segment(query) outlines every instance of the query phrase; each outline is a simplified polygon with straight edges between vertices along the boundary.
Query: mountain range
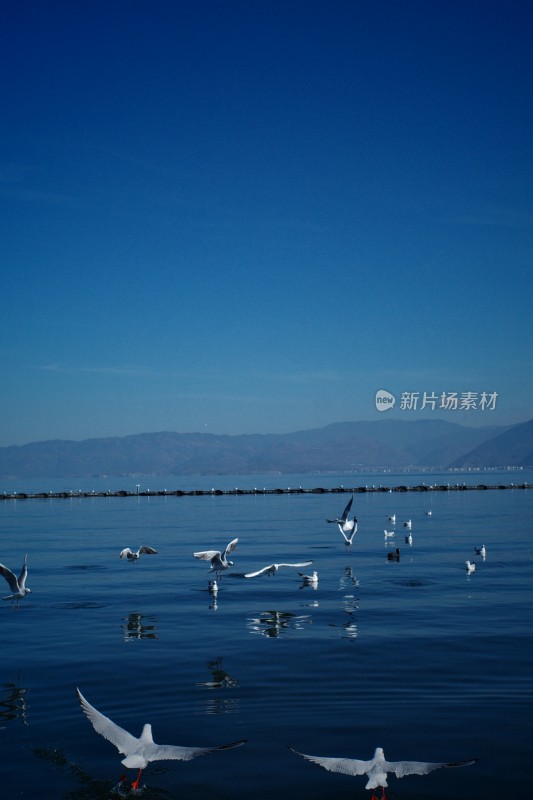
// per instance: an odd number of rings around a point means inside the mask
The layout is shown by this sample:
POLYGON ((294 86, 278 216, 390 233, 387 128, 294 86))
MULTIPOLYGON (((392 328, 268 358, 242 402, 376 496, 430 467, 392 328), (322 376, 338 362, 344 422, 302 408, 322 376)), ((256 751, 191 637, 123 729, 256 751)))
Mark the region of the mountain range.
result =
POLYGON ((533 466, 533 420, 513 426, 489 426, 473 428, 441 420, 381 420, 372 422, 354 422, 334 423, 325 427, 282 434, 252 434, 228 435, 164 432, 82 440, 52 440, 0 448, 0 478, 88 477, 102 475, 141 475, 247 474, 272 472, 297 473, 336 471, 360 471, 365 469, 430 467, 439 468, 533 466))

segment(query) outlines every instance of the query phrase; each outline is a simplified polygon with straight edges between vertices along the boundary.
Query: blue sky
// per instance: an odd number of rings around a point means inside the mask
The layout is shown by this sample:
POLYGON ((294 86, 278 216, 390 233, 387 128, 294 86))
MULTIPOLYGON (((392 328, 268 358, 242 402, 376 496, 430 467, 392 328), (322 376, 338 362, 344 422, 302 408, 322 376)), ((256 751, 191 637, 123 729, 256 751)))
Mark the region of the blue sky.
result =
POLYGON ((2 263, 0 338, 2 373, 0 446, 50 439, 79 439, 166 430, 220 433, 284 432, 350 420, 442 418, 471 425, 516 423, 533 416, 531 295, 533 239, 533 78, 532 7, 529 2, 464 0, 346 1, 93 0, 89 3, 19 1, 1 7, 0 252, 2 263), (401 393, 498 393, 494 409, 400 408, 401 393), (382 388, 393 394, 397 404, 385 414, 376 410, 375 393, 382 388))

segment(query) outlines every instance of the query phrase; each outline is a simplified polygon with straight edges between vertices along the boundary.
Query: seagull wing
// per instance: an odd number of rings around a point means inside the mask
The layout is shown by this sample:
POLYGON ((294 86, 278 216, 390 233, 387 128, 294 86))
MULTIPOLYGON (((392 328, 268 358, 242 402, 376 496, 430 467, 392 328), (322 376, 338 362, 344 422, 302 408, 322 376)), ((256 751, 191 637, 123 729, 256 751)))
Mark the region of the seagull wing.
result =
POLYGON ((11 570, 2 564, 0 564, 0 573, 6 580, 10 587, 11 591, 15 593, 19 591, 19 587, 16 576, 14 574, 11 570))
POLYGON ((299 563, 282 563, 275 565, 278 569, 282 567, 288 567, 297 568, 306 567, 312 564, 314 562, 311 560, 308 561, 299 563))
POLYGON ((127 755, 134 752, 139 746, 139 740, 128 732, 117 725, 88 703, 88 702, 77 688, 78 698, 82 709, 96 731, 113 744, 114 744, 120 753, 127 755))
POLYGON ((220 551, 210 550, 211 551, 206 551, 193 553, 193 556, 198 559, 211 561, 213 558, 222 556, 220 551))
POLYGON ((134 555, 129 547, 122 550, 119 557, 121 558, 126 557, 129 555, 134 555))
POLYGON ((21 572, 18 581, 19 586, 21 591, 23 591, 25 587, 25 583, 27 575, 27 555, 26 553, 24 560, 21 572))
POLYGON ((157 554, 157 550, 151 547, 147 546, 141 546, 139 549, 139 554, 157 554))
POLYGON ((257 571, 250 573, 245 574, 244 577, 247 578, 252 578, 260 575, 266 573, 266 572, 275 570, 277 565, 273 564, 271 564, 257 571))
POLYGON ((344 510, 341 519, 345 522, 347 518, 351 508, 353 501, 353 494, 352 496, 344 510))
POLYGON ((203 756, 216 751, 234 748, 243 745, 248 740, 241 740, 233 743, 212 747, 188 747, 168 745, 157 745, 154 753, 149 756, 148 761, 167 760, 175 760, 188 761, 199 756, 203 756))
POLYGON ((411 761, 385 762, 384 766, 384 770, 388 772, 394 772, 396 777, 400 778, 407 775, 417 774, 418 775, 425 775, 437 769, 447 767, 458 767, 470 765, 476 762, 477 758, 472 760, 448 762, 427 762, 411 761))
POLYGON ((234 550, 239 540, 238 538, 235 538, 228 544, 223 553, 223 560, 225 560, 230 553, 234 550))
POLYGON ((328 757, 315 756, 301 753, 289 746, 289 749, 306 759, 313 762, 330 771, 349 775, 353 776, 366 774, 373 765, 373 761, 365 761, 356 759, 328 757))

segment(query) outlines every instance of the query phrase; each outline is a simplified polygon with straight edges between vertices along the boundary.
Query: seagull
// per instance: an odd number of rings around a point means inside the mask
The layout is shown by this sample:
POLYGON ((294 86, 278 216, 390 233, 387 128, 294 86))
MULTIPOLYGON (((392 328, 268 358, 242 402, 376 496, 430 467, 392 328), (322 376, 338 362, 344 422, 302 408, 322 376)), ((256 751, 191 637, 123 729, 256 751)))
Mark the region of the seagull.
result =
POLYGON ((353 538, 357 532, 357 519, 355 515, 351 521, 348 517, 353 501, 353 494, 343 512, 342 516, 338 518, 325 520, 329 523, 337 523, 340 531, 344 538, 346 546, 350 546, 353 542, 353 538))
POLYGON ((159 745, 153 742, 151 724, 145 724, 141 736, 137 738, 119 726, 88 703, 77 687, 77 693, 81 708, 98 733, 115 745, 119 752, 127 756, 120 762, 129 768, 135 768, 139 770, 136 780, 132 782, 131 786, 134 790, 138 789, 141 773, 151 761, 172 760, 187 761, 199 756, 220 750, 229 749, 243 745, 247 740, 236 741, 232 743, 214 747, 188 747, 169 745, 159 745))
POLYGON ((213 581, 208 581, 208 589, 209 593, 215 595, 215 597, 218 593, 219 588, 216 579, 213 581))
POLYGON ((483 560, 486 558, 486 549, 484 544, 479 548, 475 547, 475 552, 476 554, 481 556, 483 560))
POLYGON ((127 560, 133 563, 137 562, 140 558, 141 554, 157 554, 157 550, 151 547, 147 546, 141 546, 137 552, 133 552, 130 548, 126 548, 122 550, 119 557, 122 558, 127 558, 127 560))
POLYGON ((464 563, 466 563, 466 569, 468 575, 476 570, 476 564, 468 560, 464 563))
POLYGON ((13 594, 1 598, 4 600, 16 601, 17 603, 29 593, 31 593, 30 589, 25 587, 25 583, 27 575, 27 555, 26 553, 19 578, 17 579, 14 573, 8 568, 2 564, 0 564, 0 573, 6 580, 13 594))
POLYGON ((412 526, 412 520, 410 519, 403 523, 404 527, 405 527, 410 530, 411 530, 412 526))
POLYGON ((372 800, 378 800, 373 790, 378 787, 382 787, 382 800, 386 800, 385 787, 387 787, 387 773, 392 772, 399 778, 411 774, 424 775, 434 770, 445 767, 459 767, 474 764, 477 759, 463 761, 441 762, 403 761, 388 762, 385 758, 383 749, 379 747, 375 750, 373 758, 367 761, 356 759, 314 756, 301 753, 289 747, 292 751, 306 759, 318 764, 329 771, 341 773, 353 776, 365 775, 369 778, 365 788, 372 790, 372 800))
POLYGON ((227 559, 227 557, 235 548, 239 540, 235 537, 227 546, 223 552, 212 550, 193 553, 193 556, 198 559, 211 561, 211 572, 215 572, 220 579, 220 572, 233 566, 233 562, 227 559))
POLYGON ((397 547, 395 552, 388 552, 387 555, 387 559, 390 561, 394 561, 399 562, 400 560, 400 551, 397 547))
POLYGON ((432 510, 429 510, 424 513, 428 516, 432 516, 432 510))
POLYGON ((405 537, 405 543, 406 543, 410 546, 412 545, 412 541, 413 541, 411 532, 409 532, 405 537))
POLYGON ((257 571, 250 573, 244 575, 245 578, 251 578, 256 577, 263 574, 267 574, 269 576, 275 575, 281 567, 286 567, 299 568, 306 567, 312 564, 314 562, 311 560, 305 562, 299 563, 275 563, 265 567, 257 571))
POLYGON ((315 569, 310 576, 300 572, 298 573, 302 579, 305 585, 311 585, 316 588, 318 581, 318 574, 315 569))
POLYGON ((394 515, 388 516, 388 521, 395 525, 396 521, 396 514, 392 514, 394 515))
POLYGON ((394 531, 390 531, 384 530, 384 537, 385 539, 389 538, 394 537, 395 533, 394 531))

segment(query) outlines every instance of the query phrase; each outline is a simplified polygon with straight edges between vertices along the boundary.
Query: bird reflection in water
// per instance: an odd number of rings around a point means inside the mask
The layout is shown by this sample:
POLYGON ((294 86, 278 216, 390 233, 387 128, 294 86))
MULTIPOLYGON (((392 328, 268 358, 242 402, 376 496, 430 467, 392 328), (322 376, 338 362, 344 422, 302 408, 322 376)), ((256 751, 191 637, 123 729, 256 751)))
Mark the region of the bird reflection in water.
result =
POLYGON ((339 581, 339 591, 344 592, 341 603, 342 610, 348 616, 343 623, 339 625, 331 622, 331 627, 338 627, 342 638, 356 639, 358 635, 358 628, 355 620, 355 616, 358 609, 358 597, 352 593, 354 588, 359 588, 359 582, 357 578, 353 573, 352 567, 346 565, 339 581))
MULTIPOLYGON (((238 681, 234 678, 223 668, 222 661, 222 656, 207 662, 207 667, 211 674, 212 680, 198 683, 197 685, 211 690, 235 689, 238 685, 238 681)), ((239 710, 239 698, 223 696, 211 696, 208 701, 206 709, 206 713, 210 714, 233 713, 239 710)))
POLYGON ((26 696, 27 690, 14 683, 4 683, 2 686, 2 693, 0 701, 0 729, 5 727, 3 723, 17 719, 21 721, 23 725, 28 725, 27 716, 28 718, 27 709, 26 696))
POLYGON ((124 640, 128 641, 136 639, 158 639, 156 619, 153 615, 146 616, 136 612, 129 614, 125 620, 123 626, 123 632, 124 640))
POLYGON ((249 618, 247 624, 252 634, 260 634, 268 637, 275 638, 290 631, 303 629, 304 623, 312 623, 312 618, 308 615, 296 615, 291 612, 286 612, 273 610, 269 610, 261 613, 260 617, 254 618, 249 618))

